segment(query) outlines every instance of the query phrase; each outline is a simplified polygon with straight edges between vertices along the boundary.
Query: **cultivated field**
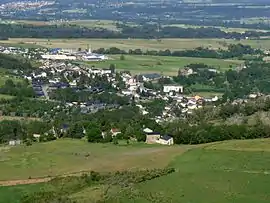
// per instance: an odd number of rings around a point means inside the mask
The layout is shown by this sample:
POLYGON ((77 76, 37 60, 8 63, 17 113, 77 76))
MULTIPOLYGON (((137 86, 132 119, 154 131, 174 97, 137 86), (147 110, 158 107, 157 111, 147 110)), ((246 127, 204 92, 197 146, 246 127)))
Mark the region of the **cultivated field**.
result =
POLYGON ((153 73, 153 72, 162 74, 167 75, 173 75, 171 76, 177 75, 179 68, 183 68, 187 65, 193 63, 203 63, 213 67, 221 71, 227 70, 231 66, 234 68, 243 63, 242 61, 238 60, 226 60, 218 59, 204 58, 186 57, 152 56, 125 55, 125 60, 120 60, 120 55, 111 55, 110 60, 99 62, 87 62, 87 64, 91 66, 93 65, 98 68, 108 68, 110 64, 115 64, 117 70, 127 70, 134 74, 153 73))
MULTIPOLYGON (((82 141, 68 140, 61 140, 48 143, 36 144, 30 147, 4 148, 0 151, 2 162, 0 166, 1 179, 5 179, 22 178, 27 176, 48 174, 50 162, 53 174, 65 173, 74 170, 96 169, 102 171, 112 171, 120 169, 126 169, 163 167, 167 165, 176 169, 174 173, 141 183, 136 184, 131 187, 123 188, 115 186, 109 188, 105 185, 98 185, 89 187, 72 193, 68 196, 79 203, 87 202, 91 199, 100 200, 105 189, 110 198, 108 202, 131 203, 131 202, 142 203, 158 202, 167 203, 180 203, 184 202, 199 203, 268 203, 270 199, 269 187, 270 181, 270 150, 270 139, 259 139, 257 140, 248 140, 228 141, 195 146, 179 146, 169 147, 140 145, 122 146, 117 146, 106 144, 89 144, 82 141), (89 157, 84 156, 88 153, 89 157), (5 178, 3 174, 7 174, 5 178)), ((40 190, 41 186, 42 187, 47 185, 43 183, 36 185, 23 185, 8 187, 0 187, 0 202, 7 203, 19 202, 19 199, 25 194, 40 190)))
POLYGON ((193 49, 201 46, 203 47, 207 47, 211 49, 226 49, 228 44, 237 43, 241 43, 245 44, 250 45, 255 48, 270 49, 270 39, 256 40, 242 40, 216 39, 163 39, 159 41, 154 39, 98 39, 48 39, 26 38, 12 38, 12 39, 0 41, 0 45, 3 44, 25 45, 27 44, 37 46, 37 45, 46 47, 51 48, 60 48, 77 49, 79 48, 86 49, 88 44, 91 45, 92 49, 104 48, 115 47, 126 50, 132 49, 153 50, 163 50, 167 49, 174 50, 178 50, 193 49))
POLYGON ((251 29, 245 28, 232 28, 228 27, 214 26, 199 26, 184 24, 171 24, 169 25, 164 25, 167 26, 175 27, 186 28, 202 28, 200 27, 209 28, 215 28, 220 29, 220 30, 228 33, 231 32, 243 33, 247 31, 262 32, 268 32, 268 30, 251 29))

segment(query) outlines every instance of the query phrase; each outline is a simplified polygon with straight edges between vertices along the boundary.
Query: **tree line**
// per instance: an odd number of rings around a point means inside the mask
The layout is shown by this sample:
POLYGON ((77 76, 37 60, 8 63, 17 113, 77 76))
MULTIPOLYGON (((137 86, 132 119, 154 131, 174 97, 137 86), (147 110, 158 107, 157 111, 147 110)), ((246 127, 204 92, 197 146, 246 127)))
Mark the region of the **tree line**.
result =
POLYGON ((120 54, 141 55, 163 56, 189 57, 211 58, 225 59, 232 58, 236 58, 236 57, 240 59, 245 55, 260 55, 264 53, 260 50, 256 49, 256 50, 251 47, 251 46, 238 43, 239 44, 231 44, 229 45, 227 50, 220 50, 222 49, 216 50, 207 48, 199 47, 192 50, 184 50, 172 51, 168 49, 164 50, 146 50, 146 51, 139 49, 129 49, 128 51, 119 49, 120 48, 112 47, 106 49, 104 48, 100 48, 98 49, 93 51, 94 53, 105 54, 120 54))
POLYGON ((16 38, 16 37, 25 38, 139 38, 143 39, 164 38, 215 38, 238 39, 243 39, 249 37, 269 36, 269 32, 260 32, 248 31, 244 33, 230 32, 224 32, 217 28, 188 28, 174 27, 166 26, 158 29, 157 25, 139 25, 134 27, 126 25, 120 24, 120 32, 115 31, 102 28, 93 28, 81 27, 74 25, 45 25, 41 26, 26 24, 0 24, 0 33, 1 39, 16 38))
POLYGON ((11 140, 24 140, 22 141, 34 140, 33 134, 38 134, 42 135, 49 131, 50 130, 52 126, 48 123, 40 121, 27 121, 7 120, 4 120, 0 121, 0 142, 1 144, 6 143, 11 140))

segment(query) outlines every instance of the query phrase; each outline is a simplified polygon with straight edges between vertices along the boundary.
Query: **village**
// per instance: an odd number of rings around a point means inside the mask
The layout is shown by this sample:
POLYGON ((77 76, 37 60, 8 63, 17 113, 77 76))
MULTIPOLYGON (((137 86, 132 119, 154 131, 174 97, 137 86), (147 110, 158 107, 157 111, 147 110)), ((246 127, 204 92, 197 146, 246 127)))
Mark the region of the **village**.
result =
MULTIPOLYGON (((184 95, 184 86, 177 84, 171 84, 163 85, 161 90, 157 90, 145 87, 146 82, 157 83, 161 78, 165 78, 171 81, 171 77, 161 75, 157 73, 150 73, 138 75, 133 75, 127 71, 117 72, 113 65, 105 69, 101 69, 94 66, 90 67, 73 61, 83 60, 107 60, 109 57, 92 53, 90 49, 83 51, 75 52, 59 49, 46 50, 48 49, 27 49, 11 47, 1 47, 0 51, 5 54, 20 55, 28 59, 33 58, 38 60, 39 67, 35 69, 30 73, 20 72, 16 71, 15 74, 19 77, 27 79, 32 86, 37 98, 49 101, 60 101, 58 108, 73 108, 80 109, 81 114, 88 114, 95 113, 101 110, 108 109, 106 110, 118 109, 127 104, 133 104, 138 107, 142 115, 151 115, 151 119, 160 125, 164 122, 170 122, 180 118, 184 118, 195 110, 201 108, 205 105, 214 105, 219 100, 219 96, 208 97, 206 98, 198 95, 194 96, 184 95), (76 100, 69 99, 59 96, 59 91, 68 90, 73 94, 82 94, 86 95, 83 99, 80 97, 76 100), (147 105, 154 101, 161 101, 164 105, 159 113, 153 114, 147 105), (101 95, 105 93, 106 97, 116 95, 118 99, 110 101, 100 99, 89 100, 90 95, 101 95), (121 98, 126 102, 119 102, 121 98)), ((146 135, 146 143, 156 143, 168 145, 173 144, 173 138, 168 135, 162 135, 145 126, 143 131, 146 135)), ((187 75, 195 74, 193 70, 189 68, 184 68, 180 74, 187 75)), ((122 132, 114 127, 111 131, 113 137, 122 132)), ((16 145, 17 141, 11 140, 10 145, 16 145)), ((215 68, 208 71, 216 72, 215 68)), ((34 136, 38 138, 39 134, 34 136)))

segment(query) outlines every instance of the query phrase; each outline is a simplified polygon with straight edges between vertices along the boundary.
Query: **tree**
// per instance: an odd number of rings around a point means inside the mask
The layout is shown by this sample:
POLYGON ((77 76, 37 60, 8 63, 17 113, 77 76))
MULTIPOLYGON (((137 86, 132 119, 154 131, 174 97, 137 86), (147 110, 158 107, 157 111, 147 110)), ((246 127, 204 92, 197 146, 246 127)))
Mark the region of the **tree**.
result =
POLYGON ((113 74, 114 73, 115 73, 116 66, 114 65, 116 64, 110 64, 109 68, 113 74))
POLYGON ((83 126, 79 123, 75 123, 75 124, 71 126, 68 130, 67 135, 68 137, 80 139, 84 136, 83 131, 83 126))
POLYGON ((120 56, 120 60, 125 60, 125 56, 123 54, 120 56))
POLYGON ((101 142, 103 140, 102 133, 98 126, 95 125, 91 125, 87 128, 86 132, 87 130, 87 134, 88 142, 101 142))
POLYGON ((138 142, 145 142, 146 140, 146 133, 145 135, 142 131, 138 130, 140 131, 135 132, 135 135, 138 142))

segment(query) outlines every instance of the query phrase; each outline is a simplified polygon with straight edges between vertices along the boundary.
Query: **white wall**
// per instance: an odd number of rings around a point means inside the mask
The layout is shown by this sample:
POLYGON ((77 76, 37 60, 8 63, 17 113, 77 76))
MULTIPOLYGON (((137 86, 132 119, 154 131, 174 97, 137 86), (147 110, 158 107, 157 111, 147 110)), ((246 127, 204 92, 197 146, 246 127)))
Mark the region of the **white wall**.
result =
POLYGON ((165 85, 163 88, 163 92, 167 93, 173 91, 177 92, 181 92, 182 94, 183 90, 183 86, 169 85, 165 85))

